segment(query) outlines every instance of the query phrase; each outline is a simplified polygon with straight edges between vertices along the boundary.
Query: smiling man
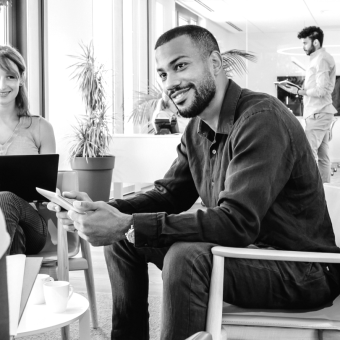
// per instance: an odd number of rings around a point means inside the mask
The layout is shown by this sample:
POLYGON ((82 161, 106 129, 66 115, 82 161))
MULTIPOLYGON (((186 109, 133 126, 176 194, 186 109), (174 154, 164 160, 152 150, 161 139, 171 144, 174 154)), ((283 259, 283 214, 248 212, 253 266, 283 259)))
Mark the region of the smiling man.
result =
MULTIPOLYGON (((57 213, 68 230, 78 230, 79 235, 94 245, 105 245, 105 256, 112 286, 113 306, 111 339, 149 339, 148 312, 148 261, 162 269, 163 289, 161 340, 179 340, 205 329, 212 262, 211 248, 215 245, 238 247, 253 247, 326 252, 340 252, 335 243, 333 230, 326 205, 322 182, 310 147, 299 122, 280 101, 271 96, 241 88, 225 75, 217 42, 210 32, 201 27, 188 25, 175 28, 163 34, 156 43, 156 62, 163 89, 177 107, 180 114, 191 119, 177 148, 178 156, 162 180, 156 181, 154 189, 130 199, 108 202, 91 202, 85 193, 67 193, 66 196, 76 198, 74 206, 87 212, 85 216, 74 211, 57 213), (207 209, 187 212, 199 197, 205 203, 207 209)), ((339 294, 338 269, 335 265, 281 262, 241 259, 225 259, 224 300, 237 306, 260 308, 314 308, 332 300, 339 294)), ((61 210, 49 202, 49 209, 61 210)))

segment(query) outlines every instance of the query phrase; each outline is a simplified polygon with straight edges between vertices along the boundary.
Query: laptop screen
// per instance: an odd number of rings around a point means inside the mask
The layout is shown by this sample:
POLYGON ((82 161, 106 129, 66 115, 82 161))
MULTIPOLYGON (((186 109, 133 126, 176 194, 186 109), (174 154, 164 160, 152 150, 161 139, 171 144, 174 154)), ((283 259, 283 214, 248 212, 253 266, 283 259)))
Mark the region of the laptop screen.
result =
POLYGON ((57 154, 43 154, 39 155, 14 155, 0 156, 0 191, 8 191, 12 192, 23 199, 29 202, 38 201, 46 201, 46 199, 36 191, 36 187, 38 187, 55 192, 57 182, 59 155, 57 154))

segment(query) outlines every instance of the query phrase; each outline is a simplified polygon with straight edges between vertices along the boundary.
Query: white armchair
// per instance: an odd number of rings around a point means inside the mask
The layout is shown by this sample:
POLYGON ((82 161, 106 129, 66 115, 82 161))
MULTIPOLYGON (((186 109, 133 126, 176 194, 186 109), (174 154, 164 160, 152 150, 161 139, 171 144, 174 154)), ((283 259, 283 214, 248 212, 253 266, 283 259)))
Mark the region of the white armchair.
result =
MULTIPOLYGON (((206 331, 212 334, 213 340, 251 340, 274 340, 286 340, 290 339, 307 340, 331 340, 340 339, 340 296, 335 300, 332 306, 317 310, 302 312, 283 310, 256 310, 240 308, 223 302, 223 289, 224 257, 285 261, 340 263, 340 254, 285 251, 267 250, 243 248, 217 247, 212 248, 213 258, 213 266, 210 289, 206 331)), ((326 199, 336 238, 336 243, 340 246, 340 188, 325 184, 326 199)))

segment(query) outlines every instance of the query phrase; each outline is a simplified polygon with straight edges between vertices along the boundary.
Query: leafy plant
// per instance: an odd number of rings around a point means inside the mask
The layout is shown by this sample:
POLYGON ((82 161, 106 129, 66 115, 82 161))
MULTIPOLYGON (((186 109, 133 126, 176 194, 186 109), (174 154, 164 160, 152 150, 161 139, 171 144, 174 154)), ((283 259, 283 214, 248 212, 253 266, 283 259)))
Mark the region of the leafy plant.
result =
MULTIPOLYGON (((129 119, 130 120, 132 119, 134 125, 149 126, 149 130, 148 133, 152 133, 154 131, 152 126, 149 124, 152 118, 153 113, 156 107, 158 100, 162 98, 162 90, 159 84, 156 86, 151 86, 147 92, 143 92, 137 91, 136 93, 138 98, 135 103, 135 107, 129 119)), ((241 50, 234 49, 220 53, 221 54, 223 62, 222 66, 225 72, 228 77, 231 78, 234 72, 240 76, 247 72, 245 60, 248 60, 252 62, 256 62, 257 58, 254 54, 241 50)))
MULTIPOLYGON (((133 119, 133 125, 148 126, 151 120, 153 112, 156 108, 158 100, 162 98, 162 90, 159 84, 156 86, 150 86, 148 93, 143 92, 139 91, 136 92, 138 99, 136 102, 135 107, 129 119, 129 120, 133 119)), ((149 129, 148 133, 153 133, 153 127, 149 125, 149 129)))
POLYGON ((245 73, 247 73, 246 63, 245 63, 244 59, 248 60, 252 62, 257 62, 257 58, 254 54, 247 52, 243 50, 231 49, 233 50, 226 51, 221 53, 222 58, 223 62, 223 68, 225 72, 228 77, 232 77, 234 71, 237 75, 241 76, 245 73))
POLYGON ((69 56, 79 61, 69 67, 73 68, 72 79, 76 80, 84 102, 86 110, 86 115, 78 120, 78 126, 73 126, 74 133, 73 140, 70 150, 70 158, 79 157, 103 157, 108 153, 109 145, 112 138, 108 125, 105 86, 104 88, 104 65, 96 61, 94 53, 94 49, 92 41, 87 45, 79 43, 83 53, 79 56, 69 56))

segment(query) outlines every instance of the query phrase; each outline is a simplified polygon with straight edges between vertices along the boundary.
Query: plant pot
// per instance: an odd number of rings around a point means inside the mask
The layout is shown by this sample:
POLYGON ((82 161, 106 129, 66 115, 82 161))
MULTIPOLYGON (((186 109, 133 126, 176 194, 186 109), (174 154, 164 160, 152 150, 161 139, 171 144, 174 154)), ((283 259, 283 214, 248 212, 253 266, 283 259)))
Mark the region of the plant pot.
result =
POLYGON ((93 201, 108 201, 110 196, 110 192, 112 179, 112 174, 114 166, 115 160, 115 156, 105 156, 103 157, 96 157, 90 158, 80 157, 76 157, 71 160, 71 168, 78 173, 78 177, 79 187, 79 191, 86 192, 93 201))

